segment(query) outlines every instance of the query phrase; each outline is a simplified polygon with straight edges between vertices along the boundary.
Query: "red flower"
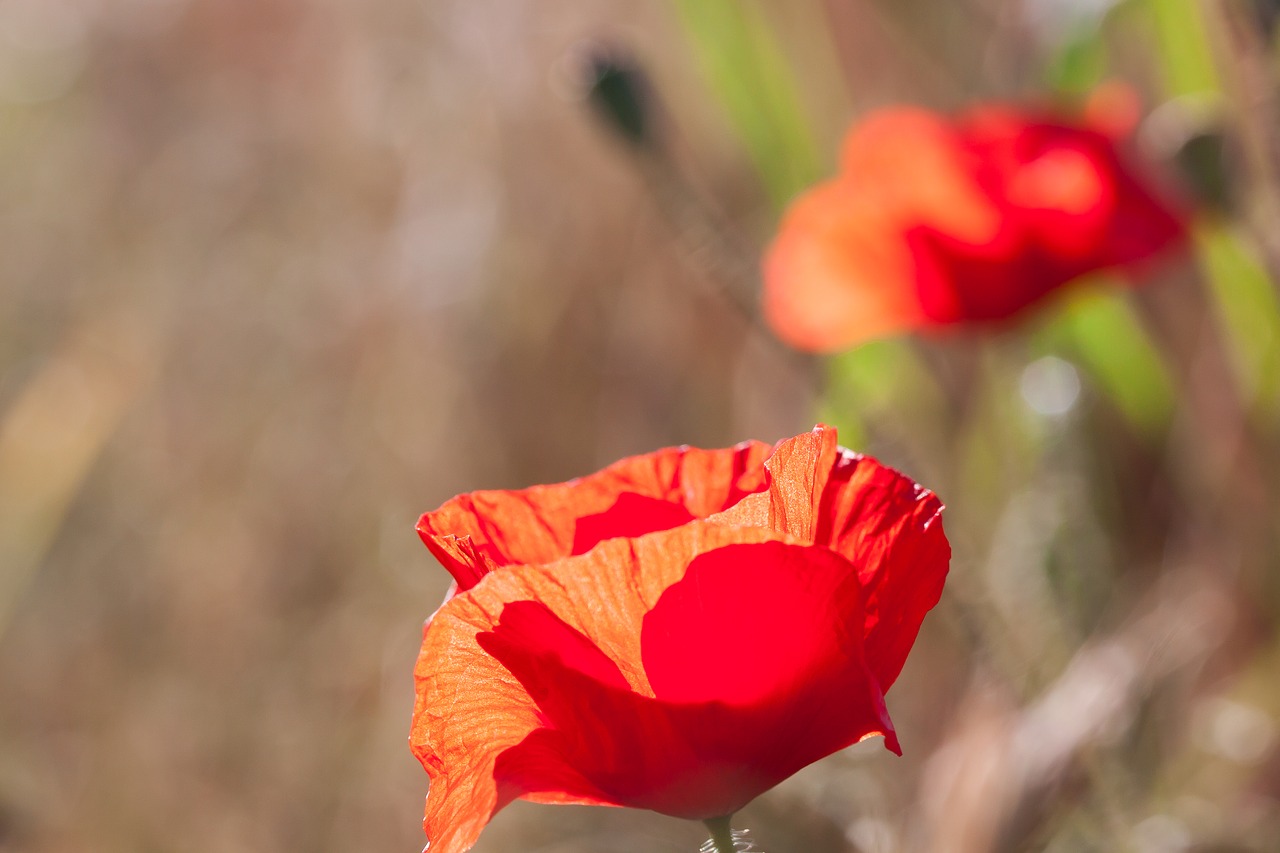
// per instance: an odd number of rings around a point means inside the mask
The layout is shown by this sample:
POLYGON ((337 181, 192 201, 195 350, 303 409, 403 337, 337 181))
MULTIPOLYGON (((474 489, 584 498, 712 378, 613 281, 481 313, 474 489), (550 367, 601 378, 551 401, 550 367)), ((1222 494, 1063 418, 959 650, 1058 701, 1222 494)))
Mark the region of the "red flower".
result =
POLYGON ((804 349, 831 350, 906 329, 1009 318, 1084 273, 1115 267, 1129 268, 1186 238, 1182 216, 1125 164, 1117 146, 1125 130, 1109 105, 1090 114, 1091 126, 1069 124, 1048 115, 998 106, 981 107, 954 121, 922 109, 890 108, 873 114, 851 130, 845 140, 838 177, 801 195, 787 212, 764 262, 764 311, 773 328, 785 341, 804 349))
POLYGON ((935 495, 873 460, 837 447, 835 431, 823 427, 771 447, 753 441, 725 450, 669 449, 620 461, 596 474, 564 484, 462 495, 421 518, 418 532, 456 580, 457 592, 429 619, 415 672, 416 700, 410 744, 432 778, 424 823, 434 853, 466 851, 495 812, 513 800, 641 807, 680 817, 703 819, 727 815, 810 762, 876 734, 899 751, 883 698, 905 661, 922 619, 940 595, 950 556, 935 495))

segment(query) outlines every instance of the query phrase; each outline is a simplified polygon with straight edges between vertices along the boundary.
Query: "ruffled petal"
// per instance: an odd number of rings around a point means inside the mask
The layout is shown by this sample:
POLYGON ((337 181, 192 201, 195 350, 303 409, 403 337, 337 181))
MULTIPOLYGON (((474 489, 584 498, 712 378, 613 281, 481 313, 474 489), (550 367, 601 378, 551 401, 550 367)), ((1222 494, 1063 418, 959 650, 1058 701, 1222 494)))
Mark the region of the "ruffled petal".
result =
POLYGON ((713 522, 728 526, 766 528, 808 542, 814 541, 820 504, 831 469, 839 453, 836 429, 819 424, 811 432, 779 441, 763 464, 768 475, 766 488, 743 499, 733 506, 709 518, 713 522))
MULTIPOLYGON (((694 523, 659 536, 609 540, 584 555, 541 566, 523 566, 486 575, 478 584, 448 600, 429 621, 415 671, 416 697, 410 746, 432 778, 424 824, 434 852, 451 853, 468 849, 490 817, 511 800, 523 796, 545 801, 610 803, 609 796, 593 789, 564 757, 567 749, 556 730, 546 728, 557 708, 540 708, 534 696, 580 695, 599 706, 616 693, 652 695, 641 664, 640 629, 643 618, 665 589, 681 577, 691 558, 705 547, 770 538, 768 530, 738 531, 694 523), (505 627, 500 627, 508 604, 539 603, 535 614, 515 612, 505 627), (620 691, 613 673, 587 645, 612 661, 629 688, 620 691), (501 778, 498 774, 500 756, 527 741, 526 746, 502 759, 501 778), (593 675, 605 678, 598 688, 589 686, 593 675)), ((608 718, 588 714, 587 725, 610 726, 608 718)))
POLYGON ((624 459, 592 475, 564 483, 513 491, 479 491, 459 496, 420 518, 417 529, 425 544, 454 577, 460 590, 468 590, 495 568, 515 564, 542 563, 585 552, 604 539, 635 536, 672 527, 718 512, 764 486, 765 472, 761 464, 771 448, 759 442, 746 442, 729 449, 713 450, 679 447, 624 459))
MULTIPOLYGON (((433 853, 458 853, 471 847, 493 814, 528 791, 527 778, 536 778, 555 793, 543 801, 560 803, 611 804, 608 798, 585 780, 554 751, 525 751, 515 760, 507 759, 499 773, 498 764, 503 754, 542 727, 546 719, 524 685, 477 640, 494 629, 500 618, 501 603, 487 600, 482 606, 465 593, 451 598, 428 623, 415 672, 416 694, 410 745, 432 779, 423 823, 433 853)), ((574 637, 550 636, 541 650, 543 667, 569 669, 580 663, 579 676, 599 675, 616 684, 617 668, 609 669, 574 637)), ((517 612, 507 625, 515 636, 537 631, 536 619, 521 621, 517 612)))
POLYGON ((865 595, 867 660, 885 692, 897 678, 925 615, 939 601, 951 554, 940 519, 943 506, 936 496, 900 473, 872 459, 839 447, 835 429, 820 425, 810 432, 780 442, 764 465, 770 473, 769 488, 708 519, 719 524, 762 527, 836 550, 857 567, 865 595))
POLYGON ((586 677, 569 666, 553 672, 534 663, 539 653, 513 641, 498 652, 504 662, 538 699, 549 725, 498 759, 522 765, 528 755, 558 754, 614 802, 696 820, 731 813, 807 764, 874 734, 887 736, 890 749, 898 749, 878 685, 861 655, 861 609, 855 569, 831 550, 779 540, 713 547, 693 558, 684 577, 668 588, 642 620, 642 655, 653 696, 586 677))
POLYGON ((938 603, 949 566, 950 548, 941 524, 942 504, 935 495, 910 479, 868 457, 843 449, 831 471, 823 496, 816 542, 839 552, 857 568, 864 595, 866 661, 885 692, 896 679, 915 640, 925 614, 938 603))
POLYGON ((892 735, 880 688, 863 659, 861 598, 856 570, 835 552, 770 531, 697 522, 635 539, 609 539, 586 554, 549 564, 496 572, 443 606, 428 627, 419 664, 413 747, 433 777, 425 825, 434 850, 465 851, 492 814, 516 796, 547 802, 587 802, 644 807, 683 817, 703 818, 728 813, 816 758, 873 734, 892 735))

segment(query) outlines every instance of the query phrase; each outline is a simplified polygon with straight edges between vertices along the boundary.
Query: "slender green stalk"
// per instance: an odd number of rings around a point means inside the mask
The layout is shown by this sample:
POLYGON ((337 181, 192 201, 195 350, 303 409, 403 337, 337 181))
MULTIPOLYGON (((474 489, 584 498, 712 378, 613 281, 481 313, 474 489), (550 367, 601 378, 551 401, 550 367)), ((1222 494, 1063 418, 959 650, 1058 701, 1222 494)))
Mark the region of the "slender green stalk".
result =
POLYGON ((704 822, 710 832, 712 845, 715 853, 735 853, 735 844, 730 827, 731 815, 721 817, 709 819, 704 822))

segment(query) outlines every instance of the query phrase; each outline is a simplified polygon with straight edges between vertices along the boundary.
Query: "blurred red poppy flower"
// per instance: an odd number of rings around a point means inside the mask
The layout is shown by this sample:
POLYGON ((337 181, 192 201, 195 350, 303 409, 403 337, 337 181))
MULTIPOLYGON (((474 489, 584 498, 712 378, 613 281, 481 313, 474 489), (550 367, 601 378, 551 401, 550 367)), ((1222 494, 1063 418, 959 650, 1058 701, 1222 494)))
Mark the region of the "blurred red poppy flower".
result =
POLYGON ((673 448, 621 461, 594 475, 557 485, 462 495, 422 517, 418 532, 456 580, 456 593, 429 619, 415 672, 416 700, 410 744, 432 778, 424 823, 434 853, 468 850, 492 815, 512 800, 642 807, 675 816, 704 819, 728 815, 797 770, 845 746, 878 734, 895 753, 899 747, 882 698, 901 670, 925 614, 939 599, 950 555, 936 496, 889 468, 837 446, 835 430, 821 427, 772 447, 752 441, 724 450, 673 448))
POLYGON ((888 108, 875 113, 851 129, 844 143, 838 177, 802 194, 788 210, 764 261, 764 309, 767 320, 781 339, 806 350, 832 350, 902 330, 1009 318, 1081 275, 1110 267, 1138 271, 1142 261, 1186 239, 1183 214, 1126 162, 1119 147, 1132 124, 1134 104, 1111 87, 1089 105, 1085 123, 1070 123, 1045 113, 1000 106, 980 107, 955 120, 917 108, 888 108))

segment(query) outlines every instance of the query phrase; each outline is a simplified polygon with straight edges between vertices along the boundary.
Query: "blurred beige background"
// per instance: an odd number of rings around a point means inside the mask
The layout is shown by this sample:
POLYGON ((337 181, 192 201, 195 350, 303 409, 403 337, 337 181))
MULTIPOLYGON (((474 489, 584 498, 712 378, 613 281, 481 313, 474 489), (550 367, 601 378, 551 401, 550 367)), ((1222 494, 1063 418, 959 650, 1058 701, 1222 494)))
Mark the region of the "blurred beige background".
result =
MULTIPOLYGON (((0 851, 419 851, 426 776, 406 747, 421 621, 438 605, 449 580, 413 533, 417 516, 458 492, 563 480, 631 454, 683 442, 711 447, 798 434, 816 421, 814 365, 784 352, 721 296, 727 280, 744 285, 779 209, 690 44, 673 0, 0 0, 0 702, 0 851), (660 95, 673 172, 655 171, 598 121, 583 98, 581 59, 603 49, 642 64, 660 95)), ((1024 723, 1097 722, 1033 702, 1097 632, 1117 626, 1171 547, 1157 475, 1165 447, 1137 439, 1087 372, 1050 358, 1076 384, 1062 413, 1035 413, 1017 384, 1051 347, 1017 333, 991 341, 912 345, 960 378, 987 377, 963 421, 925 371, 893 358, 860 399, 837 364, 835 392, 866 448, 942 493, 956 556, 950 587, 888 700, 907 756, 866 743, 816 764, 750 805, 741 818, 770 853, 891 853, 924 817, 943 829, 981 811, 964 798, 1001 787, 987 758, 1024 723), (983 680, 1003 665, 999 690, 983 680)), ((900 100, 949 107, 1034 87, 1074 14, 1095 28, 1108 4, 1048 0, 809 0, 786 4, 747 0, 766 22, 793 75, 819 173, 829 170, 848 120, 870 106, 900 100)), ((1075 775, 1044 811, 1091 813, 1060 825, 1054 853, 1121 836, 1142 853, 1169 853, 1172 830, 1226 835, 1241 825, 1265 840, 1280 826, 1280 754, 1273 717, 1224 696, 1275 708, 1275 641, 1258 641, 1241 678, 1196 695, 1184 680, 1120 702, 1131 747, 1092 790, 1075 775), (1251 753, 1197 747, 1243 707, 1251 753)), ((515 805, 494 819, 476 851, 693 853, 703 828, 650 813, 515 805)), ((1177 65, 1160 81, 1157 24, 1179 21, 1176 1, 1142 0, 1089 36, 1104 65, 1148 93, 1177 90, 1177 65)))
MULTIPOLYGON (((417 515, 459 491, 564 479, 629 454, 683 441, 718 446, 751 436, 771 440, 812 426, 805 389, 792 387, 772 348, 717 297, 697 248, 676 236, 624 147, 594 121, 573 85, 571 54, 586 39, 630 47, 653 69, 707 195, 756 239, 770 227, 762 191, 702 86, 665 3, 488 0, 4 0, 0 15, 0 469, 0 850, 419 850, 426 777, 406 748, 419 625, 438 603, 448 580, 412 531, 417 515)), ((481 849, 568 849, 578 834, 626 826, 644 834, 583 849, 694 849, 702 831, 653 815, 570 816, 516 808, 487 834, 481 849)))

